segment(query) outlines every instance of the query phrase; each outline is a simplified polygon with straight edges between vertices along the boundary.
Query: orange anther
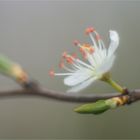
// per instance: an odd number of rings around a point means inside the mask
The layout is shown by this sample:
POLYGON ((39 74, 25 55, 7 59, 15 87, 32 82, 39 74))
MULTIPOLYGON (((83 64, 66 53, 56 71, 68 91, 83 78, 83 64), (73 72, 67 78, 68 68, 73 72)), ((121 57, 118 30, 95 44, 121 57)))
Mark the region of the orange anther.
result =
POLYGON ((49 73, 50 76, 53 77, 55 75, 54 70, 50 70, 49 73))
POLYGON ((83 47, 81 49, 80 47, 80 51, 84 59, 88 58, 87 57, 87 55, 85 50, 83 47))
POLYGON ((91 47, 91 45, 87 43, 82 45, 82 46, 84 46, 82 47, 86 49, 87 47, 87 49, 91 47))
POLYGON ((67 57, 67 52, 63 52, 62 57, 65 58, 67 57))
POLYGON ((88 27, 85 31, 86 35, 87 34, 94 32, 96 30, 92 27, 88 27))
POLYGON ((67 63, 72 64, 73 63, 73 59, 72 56, 68 56, 66 59, 67 63))
POLYGON ((79 49, 81 53, 84 51, 83 47, 79 49))
POLYGON ((92 47, 90 47, 89 52, 92 53, 94 52, 94 48, 92 47))
POLYGON ((60 62, 59 65, 60 68, 63 68, 64 67, 64 63, 62 62, 60 62))
POLYGON ((89 44, 83 44, 81 50, 80 48, 80 52, 87 51, 90 53, 93 53, 94 52, 94 48, 89 44))
POLYGON ((82 54, 84 59, 87 59, 87 55, 85 51, 83 51, 82 54))
POLYGON ((78 40, 74 40, 74 42, 73 42, 75 46, 78 46, 80 44, 78 40))

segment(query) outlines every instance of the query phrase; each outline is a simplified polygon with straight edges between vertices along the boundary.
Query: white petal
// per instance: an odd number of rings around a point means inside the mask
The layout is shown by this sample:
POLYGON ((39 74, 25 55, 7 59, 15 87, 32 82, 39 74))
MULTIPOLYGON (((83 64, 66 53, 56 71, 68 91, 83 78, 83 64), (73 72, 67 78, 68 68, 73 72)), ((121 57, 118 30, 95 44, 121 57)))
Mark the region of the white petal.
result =
POLYGON ((89 80, 82 82, 84 83, 78 84, 78 85, 71 88, 66 92, 78 92, 84 89, 90 85, 96 80, 99 78, 96 77, 95 77, 88 79, 89 80))
POLYGON ((92 67, 96 67, 97 63, 96 61, 97 61, 95 57, 94 58, 94 54, 89 54, 87 51, 87 58, 89 62, 92 67))
POLYGON ((64 79, 64 84, 70 86, 74 86, 81 83, 86 80, 90 78, 92 75, 93 77, 93 74, 91 70, 87 69, 81 69, 83 70, 79 70, 76 72, 72 74, 74 75, 69 76, 64 79))
POLYGON ((115 55, 111 55, 110 57, 106 57, 102 64, 97 71, 99 71, 99 74, 102 74, 108 72, 112 67, 115 59, 115 55))
POLYGON ((117 32, 116 31, 112 31, 111 29, 110 34, 110 44, 108 50, 108 54, 110 57, 113 53, 114 55, 114 53, 118 47, 119 43, 119 36, 117 32))

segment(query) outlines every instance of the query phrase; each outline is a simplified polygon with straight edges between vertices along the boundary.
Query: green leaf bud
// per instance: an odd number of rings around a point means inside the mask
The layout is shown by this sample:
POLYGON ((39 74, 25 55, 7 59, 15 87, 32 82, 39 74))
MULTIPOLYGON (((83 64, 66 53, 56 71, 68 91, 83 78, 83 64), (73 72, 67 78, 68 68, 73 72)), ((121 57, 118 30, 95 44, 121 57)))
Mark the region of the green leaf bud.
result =
POLYGON ((81 106, 74 109, 75 112, 85 114, 100 114, 108 110, 109 108, 110 110, 110 106, 106 103, 106 100, 100 100, 94 103, 85 104, 81 106))

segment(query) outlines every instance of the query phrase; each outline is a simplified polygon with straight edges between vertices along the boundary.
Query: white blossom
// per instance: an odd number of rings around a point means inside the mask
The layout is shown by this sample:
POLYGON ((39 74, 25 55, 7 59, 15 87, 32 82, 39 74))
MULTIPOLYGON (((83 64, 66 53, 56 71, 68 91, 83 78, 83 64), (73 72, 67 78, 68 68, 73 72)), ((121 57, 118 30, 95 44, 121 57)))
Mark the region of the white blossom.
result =
POLYGON ((63 58, 61 64, 60 62, 60 67, 66 70, 68 72, 64 73, 56 73, 52 70, 50 71, 50 75, 57 76, 64 76, 64 84, 70 87, 72 87, 67 91, 70 92, 77 92, 88 87, 92 83, 98 79, 101 79, 104 74, 110 71, 111 68, 114 62, 115 58, 116 57, 115 52, 118 47, 119 43, 119 37, 117 32, 112 30, 109 31, 110 40, 110 44, 109 47, 105 47, 104 43, 99 35, 95 29, 91 27, 90 27, 86 29, 86 34, 91 38, 92 44, 93 45, 85 44, 81 45, 78 41, 75 41, 75 45, 79 47, 81 53, 84 58, 84 60, 82 60, 78 58, 74 55, 67 54, 65 51, 63 54, 63 58), (65 64, 65 60, 70 66, 67 67, 65 64))

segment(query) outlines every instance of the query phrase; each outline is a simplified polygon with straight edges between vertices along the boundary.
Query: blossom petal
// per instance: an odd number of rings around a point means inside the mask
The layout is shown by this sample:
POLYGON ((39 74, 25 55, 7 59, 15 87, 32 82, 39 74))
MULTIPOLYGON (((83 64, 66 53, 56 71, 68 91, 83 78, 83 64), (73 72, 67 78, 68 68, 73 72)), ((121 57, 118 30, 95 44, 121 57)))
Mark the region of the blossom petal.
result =
POLYGON ((111 55, 110 57, 105 58, 104 62, 102 62, 102 63, 98 70, 97 71, 102 74, 108 72, 111 68, 113 65, 114 61, 116 57, 115 55, 111 55))
POLYGON ((78 85, 71 88, 66 92, 78 92, 84 89, 93 83, 94 81, 98 79, 97 77, 93 77, 89 79, 80 84, 78 84, 78 85))
POLYGON ((72 74, 74 75, 69 76, 64 79, 64 84, 70 86, 74 86, 81 83, 86 80, 90 78, 92 76, 94 76, 92 71, 88 69, 82 69, 84 70, 80 70, 74 73, 72 74))
POLYGON ((110 34, 110 44, 108 50, 108 54, 110 57, 113 53, 114 55, 114 53, 118 47, 119 43, 119 36, 117 32, 116 31, 112 31, 111 29, 110 34))

